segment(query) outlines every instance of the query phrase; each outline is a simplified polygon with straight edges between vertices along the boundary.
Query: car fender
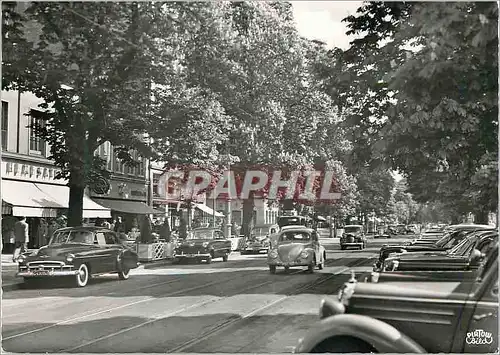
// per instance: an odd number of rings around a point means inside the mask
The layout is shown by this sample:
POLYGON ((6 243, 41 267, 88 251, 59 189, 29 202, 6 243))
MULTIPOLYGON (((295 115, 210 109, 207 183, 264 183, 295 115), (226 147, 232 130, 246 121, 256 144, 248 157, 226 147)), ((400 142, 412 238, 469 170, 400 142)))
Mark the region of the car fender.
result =
POLYGON ((324 341, 331 338, 341 336, 347 336, 357 338, 369 344, 376 349, 377 353, 427 353, 422 347, 410 338, 405 335, 392 326, 384 322, 377 319, 362 315, 354 314, 341 314, 326 318, 315 324, 305 337, 299 340, 298 346, 294 349, 294 353, 309 353, 319 344, 324 341))

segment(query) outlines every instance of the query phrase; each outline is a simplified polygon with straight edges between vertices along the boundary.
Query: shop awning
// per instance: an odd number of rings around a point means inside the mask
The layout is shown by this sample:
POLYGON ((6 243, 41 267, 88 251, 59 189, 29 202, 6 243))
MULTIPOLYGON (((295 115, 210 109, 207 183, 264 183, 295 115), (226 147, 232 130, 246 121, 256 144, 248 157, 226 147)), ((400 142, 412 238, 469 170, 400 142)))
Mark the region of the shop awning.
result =
MULTIPOLYGON (((62 208, 68 208, 69 198, 69 187, 62 185, 53 185, 34 183, 37 187, 53 200, 59 202, 57 203, 65 207, 62 208)), ((88 196, 84 195, 83 200, 83 218, 111 218, 110 209, 98 204, 91 200, 88 196)))
POLYGON ((224 217, 224 215, 223 214, 213 210, 213 209, 204 204, 194 203, 193 205, 200 210, 212 216, 219 217, 224 217))
POLYGON ((95 202, 110 209, 114 211, 133 214, 165 214, 165 212, 154 209, 142 202, 138 201, 116 200, 96 198, 92 198, 95 202))
MULTIPOLYGON (((52 185, 21 181, 7 180, 2 180, 2 200, 11 210, 13 216, 37 217, 57 217, 57 211, 61 209, 67 209, 69 201, 69 187, 62 185, 52 185)), ((86 196, 84 196, 83 203, 83 218, 111 218, 110 210, 93 202, 86 196)))
POLYGON ((29 182, 9 180, 2 180, 2 200, 11 208, 13 216, 38 217, 57 217, 57 210, 65 207, 52 199, 48 196, 33 183, 29 182))

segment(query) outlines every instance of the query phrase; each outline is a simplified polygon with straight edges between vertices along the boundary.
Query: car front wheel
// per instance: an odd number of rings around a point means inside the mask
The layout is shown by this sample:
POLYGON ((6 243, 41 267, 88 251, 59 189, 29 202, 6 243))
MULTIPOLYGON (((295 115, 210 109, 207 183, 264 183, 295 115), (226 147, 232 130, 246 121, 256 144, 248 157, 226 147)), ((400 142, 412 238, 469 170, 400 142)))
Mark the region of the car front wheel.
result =
POLYGON ((89 280, 89 270, 87 265, 85 264, 81 264, 78 270, 78 273, 75 278, 76 284, 79 287, 85 287, 87 284, 89 280))
POLYGON ((130 274, 130 269, 126 268, 127 267, 122 266, 121 271, 118 272, 119 279, 121 280, 125 280, 129 278, 130 274))
POLYGON ((269 269, 271 274, 275 274, 276 272, 276 266, 274 265, 269 265, 269 269))
POLYGON ((228 260, 229 252, 226 251, 222 258, 223 260, 223 262, 227 262, 228 260))

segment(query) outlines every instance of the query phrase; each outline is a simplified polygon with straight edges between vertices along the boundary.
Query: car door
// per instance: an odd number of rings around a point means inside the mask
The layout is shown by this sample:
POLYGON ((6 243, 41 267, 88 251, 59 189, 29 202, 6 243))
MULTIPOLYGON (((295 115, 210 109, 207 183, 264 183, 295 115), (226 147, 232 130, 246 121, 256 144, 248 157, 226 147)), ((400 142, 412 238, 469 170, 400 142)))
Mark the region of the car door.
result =
POLYGON ((216 257, 223 255, 224 243, 225 239, 221 231, 214 231, 213 234, 213 244, 215 256, 216 257))
POLYGON ((123 245, 119 238, 117 234, 113 232, 104 232, 107 246, 113 254, 112 260, 115 260, 111 263, 112 271, 116 271, 118 259, 120 259, 120 262, 124 265, 126 269, 131 269, 137 267, 137 260, 138 262, 137 254, 128 248, 123 245))
POLYGON ((313 247, 317 263, 320 263, 321 258, 320 251, 320 247, 319 238, 317 232, 313 232, 311 235, 312 247, 313 247))
POLYGON ((499 331, 498 326, 498 310, 499 306, 498 291, 498 270, 495 270, 495 275, 489 279, 489 283, 485 288, 483 293, 479 298, 472 313, 464 343, 464 353, 493 353, 497 351, 498 347, 498 337, 499 331))
POLYGON ((101 231, 95 232, 95 237, 94 244, 98 245, 98 249, 96 256, 93 261, 92 269, 97 273, 105 273, 109 272, 116 271, 115 264, 116 266, 116 257, 117 253, 116 249, 116 245, 110 244, 107 243, 105 233, 101 231))

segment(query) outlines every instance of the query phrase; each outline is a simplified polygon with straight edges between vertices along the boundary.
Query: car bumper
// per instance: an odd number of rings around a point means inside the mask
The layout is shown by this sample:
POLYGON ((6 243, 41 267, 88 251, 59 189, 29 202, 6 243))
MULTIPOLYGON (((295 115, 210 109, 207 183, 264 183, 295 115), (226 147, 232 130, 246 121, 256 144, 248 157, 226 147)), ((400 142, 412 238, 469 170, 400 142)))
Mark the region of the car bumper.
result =
POLYGON ((276 261, 268 261, 268 265, 271 266, 286 266, 284 267, 293 266, 307 266, 313 263, 312 262, 311 260, 307 260, 291 261, 285 262, 278 260, 274 260, 276 261))
POLYGON ((247 252, 256 252, 267 251, 269 247, 261 246, 259 247, 247 247, 244 249, 243 250, 247 252))
POLYGON ((200 253, 184 254, 180 253, 182 254, 177 254, 176 253, 175 258, 181 259, 179 258, 199 258, 208 257, 212 256, 208 253, 200 253))
POLYGON ((16 274, 17 277, 53 277, 70 276, 74 276, 78 274, 80 272, 77 270, 69 270, 67 271, 35 271, 21 271, 16 274))

